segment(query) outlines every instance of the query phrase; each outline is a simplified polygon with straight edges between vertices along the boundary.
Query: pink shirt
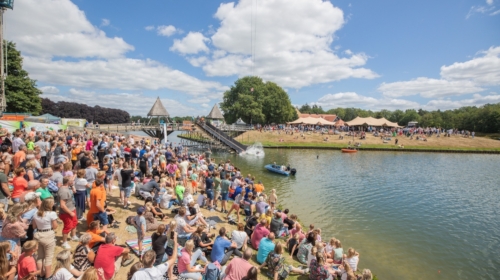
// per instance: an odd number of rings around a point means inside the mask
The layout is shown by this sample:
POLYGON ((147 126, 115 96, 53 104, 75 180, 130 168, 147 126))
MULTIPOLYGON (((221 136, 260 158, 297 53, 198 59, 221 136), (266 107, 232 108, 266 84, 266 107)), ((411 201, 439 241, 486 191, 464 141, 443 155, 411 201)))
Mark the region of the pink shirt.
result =
POLYGON ((233 258, 228 265, 225 271, 226 275, 227 276, 223 279, 226 280, 240 280, 247 275, 248 271, 251 269, 252 265, 247 261, 242 258, 233 258))
POLYGON ((93 142, 90 140, 89 139, 86 143, 86 151, 90 151, 92 150, 93 142))
POLYGON ((178 257, 178 262, 177 264, 179 273, 187 272, 187 268, 189 263, 190 263, 190 256, 186 250, 184 249, 181 250, 181 255, 182 256, 178 257))
POLYGON ((259 246, 261 239, 269 235, 270 231, 264 226, 263 226, 260 224, 258 224, 255 229, 251 237, 251 239, 252 247, 257 250, 259 246))

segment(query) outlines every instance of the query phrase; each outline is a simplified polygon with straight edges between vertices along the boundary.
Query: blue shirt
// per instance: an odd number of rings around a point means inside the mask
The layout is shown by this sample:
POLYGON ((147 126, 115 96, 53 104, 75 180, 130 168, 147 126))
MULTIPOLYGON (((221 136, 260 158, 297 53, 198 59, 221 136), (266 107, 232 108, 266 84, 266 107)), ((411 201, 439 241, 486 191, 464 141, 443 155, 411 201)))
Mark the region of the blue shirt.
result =
POLYGON ((206 178, 206 190, 213 189, 214 181, 211 177, 207 177, 209 178, 206 178))
POLYGON ((221 263, 225 253, 225 249, 230 247, 232 242, 220 236, 218 236, 215 241, 212 247, 211 257, 211 261, 213 262, 217 261, 221 263))
POLYGON ((257 263, 262 264, 266 259, 269 253, 274 250, 275 246, 275 245, 271 240, 266 237, 261 240, 259 244, 257 255, 256 260, 257 258, 257 263))
POLYGON ((234 194, 233 192, 233 197, 232 197, 233 199, 242 192, 242 188, 243 187, 240 186, 236 187, 234 194))

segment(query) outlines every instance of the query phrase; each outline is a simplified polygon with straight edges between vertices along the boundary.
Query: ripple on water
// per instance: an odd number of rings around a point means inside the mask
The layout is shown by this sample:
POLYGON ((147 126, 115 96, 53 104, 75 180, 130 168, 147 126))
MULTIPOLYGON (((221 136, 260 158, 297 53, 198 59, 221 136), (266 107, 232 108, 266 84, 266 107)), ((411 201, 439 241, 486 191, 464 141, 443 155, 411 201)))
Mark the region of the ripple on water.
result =
POLYGON ((322 238, 327 241, 332 235, 342 240, 344 248, 353 247, 361 253, 359 269, 369 267, 382 279, 492 279, 497 276, 500 263, 497 254, 500 250, 500 190, 498 186, 500 175, 497 170, 500 165, 500 157, 493 155, 361 152, 354 155, 346 155, 336 151, 321 151, 320 157, 316 160, 317 151, 307 150, 266 150, 265 159, 257 161, 234 157, 230 158, 246 173, 250 173, 263 181, 267 189, 277 188, 280 202, 290 208, 292 213, 297 213, 301 221, 308 226, 311 222, 323 230, 322 238), (264 163, 273 161, 291 164, 299 170, 296 177, 286 178, 263 170, 264 163))

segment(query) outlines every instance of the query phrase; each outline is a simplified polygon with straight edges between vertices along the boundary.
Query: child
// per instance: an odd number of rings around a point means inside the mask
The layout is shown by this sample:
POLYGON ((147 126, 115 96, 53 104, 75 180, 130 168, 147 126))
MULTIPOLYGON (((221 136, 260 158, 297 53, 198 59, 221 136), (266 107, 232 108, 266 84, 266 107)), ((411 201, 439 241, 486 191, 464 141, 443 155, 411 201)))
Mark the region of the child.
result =
POLYGON ((201 190, 200 193, 197 198, 197 203, 200 208, 204 206, 205 204, 206 197, 205 194, 204 196, 205 192, 204 190, 201 190))
MULTIPOLYGON (((12 251, 11 252, 12 245, 13 244, 8 241, 2 241, 4 242, 0 242, 0 279, 13 279, 16 274, 16 267, 9 264, 16 262, 17 258, 17 254, 12 251)), ((34 259, 33 261, 33 265, 35 263, 34 259)))
POLYGON ((37 269, 36 262, 33 255, 38 249, 38 242, 34 240, 31 240, 24 243, 22 250, 24 251, 19 258, 17 266, 18 274, 18 279, 35 279, 42 271, 37 269))
POLYGON ((315 227, 314 224, 310 224, 308 233, 307 234, 309 234, 311 232, 313 232, 315 227))
POLYGON ((143 241, 146 230, 146 220, 143 215, 145 211, 145 207, 140 206, 137 210, 137 216, 135 216, 133 220, 135 228, 137 229, 138 245, 139 253, 141 259, 143 254, 143 249, 142 244, 143 246, 143 241))
POLYGON ((191 177, 190 175, 191 183, 192 193, 195 194, 197 194, 198 186, 198 174, 196 172, 192 172, 191 177))
POLYGON ((315 232, 317 237, 317 242, 321 243, 322 242, 321 237, 321 229, 319 228, 315 229, 312 231, 315 232))
POLYGON ((269 197, 269 203, 271 207, 271 209, 274 213, 275 206, 277 203, 277 199, 278 199, 276 194, 276 190, 274 189, 272 189, 272 191, 269 197))
POLYGON ((296 256, 298 251, 299 239, 299 233, 295 233, 292 238, 289 239, 287 243, 288 250, 291 256, 296 256))
POLYGON ((335 246, 336 238, 331 238, 328 244, 326 245, 325 250, 327 257, 333 259, 334 257, 334 253, 332 253, 335 248, 336 248, 335 246))

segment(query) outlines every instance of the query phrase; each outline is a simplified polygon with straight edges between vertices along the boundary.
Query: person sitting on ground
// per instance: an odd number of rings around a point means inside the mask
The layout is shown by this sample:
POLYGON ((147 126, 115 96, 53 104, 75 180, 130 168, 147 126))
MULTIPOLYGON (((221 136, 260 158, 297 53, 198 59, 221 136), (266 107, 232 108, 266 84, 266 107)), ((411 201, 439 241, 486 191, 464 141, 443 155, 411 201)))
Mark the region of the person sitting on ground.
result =
POLYGON ((306 239, 301 242, 298 249, 297 258, 300 263, 305 264, 307 263, 307 257, 312 247, 315 246, 316 242, 316 234, 313 232, 309 232, 306 239))
POLYGON ((149 198, 150 197, 152 198, 156 195, 154 194, 158 192, 161 190, 159 185, 158 182, 160 181, 160 177, 159 176, 155 176, 154 179, 142 185, 139 192, 141 196, 145 199, 149 198))
POLYGON ((337 264, 341 264, 343 260, 343 251, 344 253, 340 240, 336 240, 335 243, 335 247, 333 250, 333 255, 334 263, 337 264))
POLYGON ((92 238, 92 237, 89 233, 85 233, 80 236, 80 242, 76 248, 73 257, 73 267, 82 273, 86 270, 92 266, 95 258, 95 252, 90 248, 89 244, 92 238))
POLYGON ((325 256, 320 252, 316 252, 315 258, 311 260, 309 267, 309 273, 310 271, 309 279, 312 280, 331 280, 335 277, 336 280, 336 272, 325 263, 325 256))
POLYGON ((354 250, 353 248, 349 248, 347 252, 347 255, 344 255, 344 258, 345 262, 349 263, 349 264, 353 271, 357 271, 357 267, 359 262, 359 253, 354 250))
POLYGON ((364 269, 363 271, 362 278, 360 279, 365 280, 372 280, 373 277, 371 272, 370 269, 364 269))
POLYGON ((221 272, 221 279, 228 280, 237 280, 244 279, 247 275, 249 270, 254 267, 249 262, 252 256, 253 252, 252 248, 247 248, 244 252, 242 258, 233 258, 226 267, 222 267, 221 272))
POLYGON ((274 233, 278 238, 284 233, 288 234, 288 228, 286 227, 284 227, 284 225, 281 213, 280 212, 276 212, 270 223, 270 231, 274 233))
POLYGON ((231 240, 234 241, 237 245, 237 249, 243 251, 246 249, 248 241, 249 238, 247 234, 244 230, 245 226, 242 222, 237 224, 237 229, 232 232, 231 236, 231 240))
POLYGON ((233 254, 239 257, 243 255, 238 251, 236 242, 228 240, 226 236, 226 231, 225 227, 221 227, 219 231, 219 236, 215 240, 212 246, 211 258, 212 262, 218 261, 221 265, 225 265, 226 263, 233 254))
POLYGON ((94 266, 97 269, 103 269, 104 279, 100 280, 111 280, 119 270, 121 266, 128 266, 133 262, 133 258, 129 256, 130 251, 129 249, 114 245, 117 239, 115 234, 111 232, 106 236, 105 240, 105 244, 101 245, 99 248, 95 259, 94 266))
POLYGON ((84 273, 71 267, 71 250, 65 249, 57 254, 56 259, 57 262, 53 273, 51 279, 56 280, 74 280, 84 273))
POLYGON ((195 232, 191 235, 190 239, 192 239, 195 245, 195 250, 198 249, 202 250, 203 252, 207 252, 211 251, 213 243, 215 242, 210 239, 210 238, 214 238, 215 234, 213 234, 209 237, 206 232, 204 232, 205 227, 203 226, 198 226, 196 232, 195 232))
POLYGON ((155 251, 151 250, 146 251, 142 259, 143 268, 140 269, 133 274, 132 280, 153 279, 163 279, 164 275, 166 274, 170 267, 172 267, 177 259, 177 243, 176 236, 174 233, 174 251, 171 259, 157 266, 153 266, 156 259, 156 255, 155 251))
POLYGON ((262 238, 263 238, 269 235, 270 231, 266 228, 267 224, 267 220, 265 219, 261 219, 260 222, 255 228, 251 236, 251 243, 253 248, 257 250, 259 248, 259 244, 262 238))
POLYGON ((200 273, 205 271, 205 269, 195 267, 197 260, 200 259, 206 263, 208 263, 208 261, 205 257, 203 252, 201 250, 197 250, 193 253, 194 245, 193 240, 188 240, 185 245, 181 252, 181 255, 178 260, 178 269, 181 277, 191 279, 202 280, 202 274, 200 273))
POLYGON ((287 246, 289 254, 292 256, 296 256, 298 251, 299 241, 299 233, 295 233, 287 242, 287 246))
POLYGON ((90 223, 89 228, 86 232, 91 235, 91 239, 89 242, 89 247, 93 249, 96 252, 98 248, 97 247, 101 245, 101 244, 105 242, 105 236, 110 233, 106 230, 101 230, 99 225, 100 225, 99 221, 94 221, 90 223))
POLYGON ((270 207, 269 206, 269 204, 268 204, 264 201, 264 197, 263 196, 259 196, 258 201, 255 205, 256 210, 259 214, 263 215, 262 214, 266 213, 266 208, 270 207))
POLYGON ((291 265, 285 265, 285 256, 283 256, 283 247, 281 242, 277 242, 276 247, 275 245, 274 251, 270 252, 267 257, 265 262, 259 266, 259 269, 266 267, 268 268, 267 275, 274 279, 286 279, 289 273, 306 274, 308 273, 309 269, 302 270, 298 268, 296 268, 291 265))
POLYGON ((258 264, 263 264, 267 257, 270 252, 274 250, 275 246, 274 242, 275 240, 275 236, 273 232, 272 232, 270 233, 269 233, 268 237, 263 238, 260 243, 259 246, 256 259, 258 264))

